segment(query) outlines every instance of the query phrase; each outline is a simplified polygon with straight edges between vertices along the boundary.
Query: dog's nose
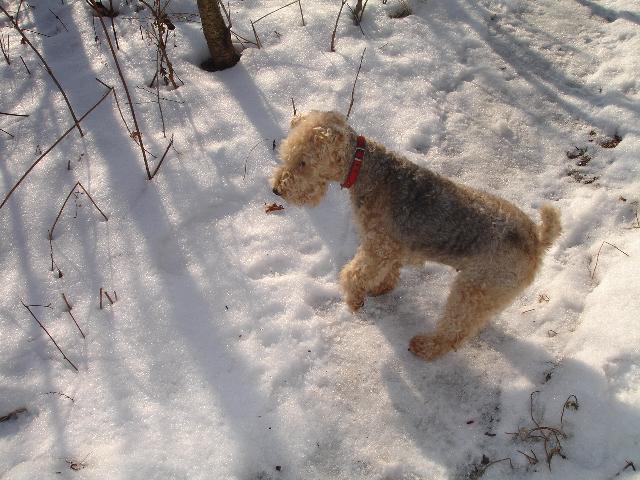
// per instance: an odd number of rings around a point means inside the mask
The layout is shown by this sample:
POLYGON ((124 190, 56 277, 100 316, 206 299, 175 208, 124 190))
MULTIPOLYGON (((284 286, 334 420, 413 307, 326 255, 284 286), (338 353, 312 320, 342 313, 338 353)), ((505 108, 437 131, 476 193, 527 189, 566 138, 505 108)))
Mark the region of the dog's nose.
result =
POLYGON ((280 196, 280 193, 278 189, 276 188, 278 187, 274 187, 272 190, 272 192, 276 195, 280 196))

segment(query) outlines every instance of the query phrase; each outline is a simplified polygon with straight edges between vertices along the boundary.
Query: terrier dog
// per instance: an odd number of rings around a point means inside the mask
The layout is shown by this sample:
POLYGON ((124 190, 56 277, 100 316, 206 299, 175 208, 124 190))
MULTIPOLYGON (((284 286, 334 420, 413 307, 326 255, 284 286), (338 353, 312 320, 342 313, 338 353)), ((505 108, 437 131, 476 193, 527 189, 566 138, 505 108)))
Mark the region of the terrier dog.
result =
POLYGON ((428 260, 450 265, 459 272, 452 285, 444 310, 433 333, 418 335, 410 339, 409 350, 424 360, 435 359, 454 349, 484 326, 490 318, 510 304, 533 280, 544 253, 561 232, 559 212, 546 204, 540 210, 542 222, 539 227, 516 206, 493 195, 457 184, 388 150, 382 145, 356 134, 341 113, 313 111, 306 115, 293 117, 289 134, 280 147, 281 165, 275 170, 272 181, 273 193, 296 205, 317 205, 326 193, 329 182, 335 181, 348 188, 361 242, 354 257, 340 272, 340 282, 347 306, 354 312, 362 307, 365 298, 390 292, 398 283, 401 266, 420 265, 428 260))

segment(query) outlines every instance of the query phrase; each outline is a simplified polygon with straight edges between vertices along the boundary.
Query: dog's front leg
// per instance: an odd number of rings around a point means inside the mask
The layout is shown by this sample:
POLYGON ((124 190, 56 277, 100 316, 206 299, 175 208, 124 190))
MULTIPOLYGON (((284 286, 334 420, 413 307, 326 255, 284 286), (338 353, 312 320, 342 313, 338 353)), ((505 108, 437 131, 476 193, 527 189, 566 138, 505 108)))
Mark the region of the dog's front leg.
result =
POLYGON ((396 269, 399 273, 399 261, 388 253, 385 249, 381 249, 379 244, 376 248, 367 248, 361 244, 355 256, 342 270, 340 274, 340 284, 344 293, 345 302, 351 311, 355 312, 363 306, 365 297, 369 293, 381 294, 391 290, 397 281, 396 269))

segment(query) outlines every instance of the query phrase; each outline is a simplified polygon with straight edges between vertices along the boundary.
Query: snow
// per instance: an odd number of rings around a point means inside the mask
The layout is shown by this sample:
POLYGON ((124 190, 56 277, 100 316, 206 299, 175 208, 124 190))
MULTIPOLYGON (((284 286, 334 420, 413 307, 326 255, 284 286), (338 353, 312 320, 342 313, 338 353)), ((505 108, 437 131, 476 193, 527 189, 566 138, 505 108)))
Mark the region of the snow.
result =
MULTIPOLYGON (((177 21, 169 54, 185 86, 161 89, 167 138, 163 138, 157 104, 140 88, 153 77, 155 50, 141 38, 134 2, 122 2, 116 23, 122 63, 148 151, 160 156, 173 134, 174 144, 154 181, 147 181, 138 145, 129 137, 111 97, 82 122, 85 138, 73 132, 43 159, 0 211, 0 417, 27 408, 0 423, 0 478, 7 479, 341 479, 409 480, 534 478, 573 479, 635 478, 630 462, 640 465, 640 367, 638 202, 640 198, 639 7, 633 0, 410 1, 414 14, 397 20, 388 17, 398 2, 368 2, 361 33, 345 12, 337 28, 336 53, 328 52, 338 4, 321 0, 303 3, 306 27, 295 4, 255 24, 264 48, 247 48, 235 68, 211 74, 198 69, 207 54, 199 23, 177 21), (434 326, 454 272, 438 264, 403 271, 399 287, 389 295, 369 300, 361 312, 352 316, 341 301, 336 275, 358 246, 346 194, 334 185, 317 209, 291 207, 266 215, 263 205, 278 202, 267 182, 278 158, 273 148, 286 135, 294 98, 298 112, 319 109, 347 110, 360 55, 366 46, 350 121, 358 131, 451 179, 510 199, 537 220, 540 204, 551 201, 561 210, 564 232, 549 252, 535 282, 481 334, 459 350, 429 364, 406 352, 409 338, 434 326), (567 433, 548 467, 543 442, 510 433, 537 424, 567 433), (71 197, 52 235, 56 269, 52 273, 48 233, 67 194, 79 180, 109 218, 106 222, 83 195, 71 197), (76 374, 19 301, 50 307, 30 307, 79 370, 76 374), (63 292, 87 338, 83 339, 66 311, 63 292), (99 308, 100 287, 118 301, 99 308), (622 140, 613 148, 602 147, 617 134, 622 140), (589 157, 567 158, 579 148, 589 157), (564 405, 572 394, 579 408, 564 405), (535 466, 520 451, 538 457, 535 466)), ((11 36, 11 65, 2 62, 0 110, 30 117, 0 116, 0 146, 0 189, 4 196, 33 161, 73 123, 61 96, 34 55, 2 18, 0 34, 11 36)), ((125 96, 98 23, 97 44, 90 14, 82 0, 25 2, 20 25, 50 36, 27 35, 44 55, 69 96, 77 116, 87 111, 105 91, 95 78, 114 86, 129 122, 125 96)), ((250 22, 281 6, 284 2, 231 1, 234 31, 252 37, 250 22)), ((196 12, 194 1, 172 0, 170 12, 196 12)), ((2 6, 15 13, 18 0, 2 0, 2 6)))

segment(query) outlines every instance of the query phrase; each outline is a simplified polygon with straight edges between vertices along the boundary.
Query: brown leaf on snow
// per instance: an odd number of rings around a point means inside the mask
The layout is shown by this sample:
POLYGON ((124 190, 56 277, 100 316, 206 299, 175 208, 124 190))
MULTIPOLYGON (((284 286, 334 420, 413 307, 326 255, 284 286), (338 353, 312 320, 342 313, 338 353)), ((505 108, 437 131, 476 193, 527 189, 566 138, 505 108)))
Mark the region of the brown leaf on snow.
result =
POLYGON ((269 214, 270 213, 276 212, 282 210, 284 210, 284 206, 279 204, 273 203, 267 205, 265 202, 265 213, 269 214))

